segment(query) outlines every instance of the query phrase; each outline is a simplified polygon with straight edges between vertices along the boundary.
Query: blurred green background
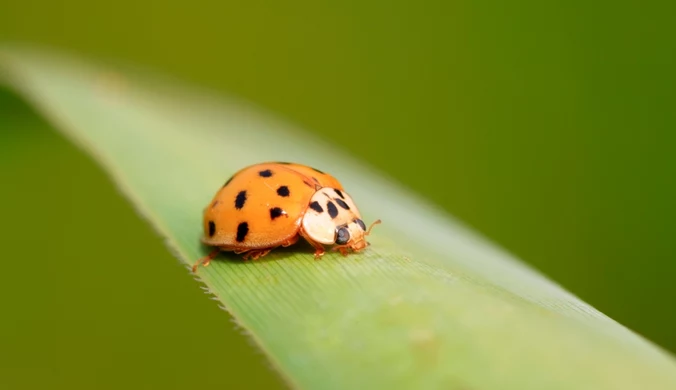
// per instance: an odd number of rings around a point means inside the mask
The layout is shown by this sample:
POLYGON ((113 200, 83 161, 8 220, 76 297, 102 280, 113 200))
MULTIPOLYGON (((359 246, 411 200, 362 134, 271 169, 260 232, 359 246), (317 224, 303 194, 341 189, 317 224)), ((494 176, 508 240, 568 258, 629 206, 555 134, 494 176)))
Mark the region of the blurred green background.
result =
MULTIPOLYGON (((676 44, 675 3, 650 1, 545 2, 527 1, 311 2, 119 2, 98 5, 80 0, 59 2, 4 0, 0 5, 0 41, 39 43, 105 59, 135 63, 247 99, 326 138, 422 194, 606 314, 672 352, 676 350, 676 285, 672 281, 676 268, 676 186, 673 179, 676 171, 676 44)), ((263 357, 208 298, 145 222, 140 220, 95 163, 63 139, 27 105, 9 91, 0 89, 0 160, 3 176, 0 203, 4 266, 0 278, 0 303, 4 309, 0 326, 0 388, 149 388, 283 386, 263 357)))

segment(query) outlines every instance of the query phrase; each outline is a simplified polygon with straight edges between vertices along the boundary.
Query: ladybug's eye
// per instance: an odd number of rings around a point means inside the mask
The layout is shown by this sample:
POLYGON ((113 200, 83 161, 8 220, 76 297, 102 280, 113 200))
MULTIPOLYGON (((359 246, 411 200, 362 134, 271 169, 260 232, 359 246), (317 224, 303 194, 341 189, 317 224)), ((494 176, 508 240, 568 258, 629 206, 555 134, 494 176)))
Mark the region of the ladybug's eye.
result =
POLYGON ((336 244, 340 245, 344 245, 348 242, 350 238, 350 234, 347 228, 346 227, 342 227, 337 230, 336 243, 336 244))

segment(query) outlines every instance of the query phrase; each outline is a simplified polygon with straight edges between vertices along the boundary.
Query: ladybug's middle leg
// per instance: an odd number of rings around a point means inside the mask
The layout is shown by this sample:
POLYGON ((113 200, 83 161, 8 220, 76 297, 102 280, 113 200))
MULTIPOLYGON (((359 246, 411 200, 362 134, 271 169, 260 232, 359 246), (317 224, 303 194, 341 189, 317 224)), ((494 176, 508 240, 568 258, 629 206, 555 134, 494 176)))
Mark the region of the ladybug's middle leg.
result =
POLYGON ((286 241, 281 244, 282 247, 287 247, 293 245, 298 242, 299 236, 298 234, 297 234, 290 238, 286 241))
POLYGON ((248 260, 250 258, 254 260, 256 260, 268 254, 273 248, 270 248, 266 249, 261 249, 251 250, 244 253, 243 258, 244 260, 248 260))

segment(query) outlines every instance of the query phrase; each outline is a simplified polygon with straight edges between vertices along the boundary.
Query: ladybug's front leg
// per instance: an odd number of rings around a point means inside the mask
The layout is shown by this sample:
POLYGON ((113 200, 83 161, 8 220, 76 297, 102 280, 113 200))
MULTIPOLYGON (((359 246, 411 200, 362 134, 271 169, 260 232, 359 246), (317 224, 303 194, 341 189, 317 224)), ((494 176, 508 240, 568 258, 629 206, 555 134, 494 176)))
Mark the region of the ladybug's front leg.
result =
POLYGON ((315 259, 319 259, 320 258, 325 254, 325 251, 324 246, 318 243, 310 242, 316 250, 315 251, 314 255, 315 259))
POLYGON ((340 252, 343 256, 347 256, 348 254, 348 247, 346 246, 339 246, 333 249, 336 250, 340 252))
POLYGON ((321 258, 325 253, 325 249, 323 245, 314 241, 308 237, 304 235, 303 236, 307 242, 311 244, 315 249, 314 257, 317 259, 321 258))
POLYGON ((303 238, 315 248, 315 252, 314 255, 315 259, 318 259, 322 257, 325 253, 325 249, 323 245, 313 240, 301 229, 299 233, 303 238))

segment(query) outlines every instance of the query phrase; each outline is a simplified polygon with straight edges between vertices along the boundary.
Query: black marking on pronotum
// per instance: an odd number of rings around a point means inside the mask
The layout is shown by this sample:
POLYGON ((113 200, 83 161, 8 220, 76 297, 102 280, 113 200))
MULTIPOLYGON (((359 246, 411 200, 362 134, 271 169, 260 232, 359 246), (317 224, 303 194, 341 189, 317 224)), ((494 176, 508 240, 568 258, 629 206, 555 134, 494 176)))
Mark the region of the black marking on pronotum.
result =
POLYGON ((259 176, 264 177, 271 177, 273 173, 270 169, 266 169, 266 170, 259 171, 259 176))
POLYGON ((327 208, 329 215, 332 219, 336 218, 338 215, 338 210, 334 203, 330 201, 328 201, 327 204, 327 208))
POLYGON ((247 235, 249 230, 248 223, 246 222, 242 222, 238 225, 237 230, 236 241, 239 242, 243 242, 247 235))
POLYGON ((338 198, 334 199, 339 206, 346 210, 350 210, 350 207, 342 200, 338 198))
POLYGON ((349 231, 346 227, 342 227, 337 229, 336 236, 336 244, 341 245, 347 244, 350 238, 350 234, 349 231))
POLYGON ((247 198, 247 194, 245 190, 243 190, 238 193, 235 199, 235 208, 239 210, 242 209, 245 203, 247 198))
POLYGON ((319 213, 321 213, 324 211, 322 207, 317 201, 314 201, 310 203, 310 208, 319 213))
POLYGON ((282 209, 278 207, 275 207, 270 209, 270 216, 271 220, 273 220, 283 215, 286 215, 286 212, 282 209))
POLYGON ((366 231, 366 226, 364 222, 360 219, 355 219, 355 222, 359 225, 362 230, 366 231))
POLYGON ((277 194, 282 197, 288 197, 290 194, 289 188, 286 186, 280 186, 277 190, 277 194))
POLYGON ((334 191, 341 199, 345 199, 343 194, 340 190, 336 189, 334 189, 334 191))
POLYGON ((209 232, 209 236, 212 237, 214 236, 216 229, 215 223, 213 221, 209 221, 208 224, 209 232))

